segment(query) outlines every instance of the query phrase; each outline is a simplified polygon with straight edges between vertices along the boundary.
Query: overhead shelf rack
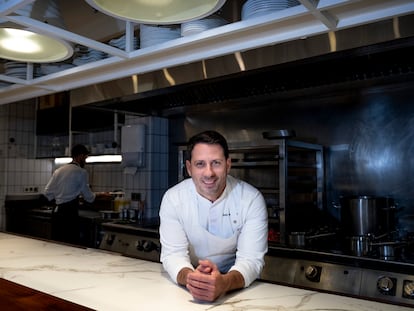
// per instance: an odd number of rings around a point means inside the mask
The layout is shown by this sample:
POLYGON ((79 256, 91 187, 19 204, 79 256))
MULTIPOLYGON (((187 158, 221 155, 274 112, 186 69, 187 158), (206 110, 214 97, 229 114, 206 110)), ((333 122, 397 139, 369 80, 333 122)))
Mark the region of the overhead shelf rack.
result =
MULTIPOLYGON (((10 103, 94 84, 144 73, 248 50, 326 33, 408 15, 414 13, 414 2, 410 0, 365 0, 361 1, 349 0, 299 0, 300 5, 251 19, 238 21, 191 36, 183 37, 145 48, 132 49, 130 44, 123 50, 103 42, 26 17, 13 14, 13 12, 34 1, 26 0, 0 1, 0 18, 67 41, 106 53, 109 57, 78 66, 38 77, 33 77, 33 64, 27 63, 27 75, 25 79, 13 77, 0 73, 0 82, 9 84, 0 88, 0 104, 10 103)), ((125 20, 125 34, 127 42, 132 42, 136 25, 125 20)))

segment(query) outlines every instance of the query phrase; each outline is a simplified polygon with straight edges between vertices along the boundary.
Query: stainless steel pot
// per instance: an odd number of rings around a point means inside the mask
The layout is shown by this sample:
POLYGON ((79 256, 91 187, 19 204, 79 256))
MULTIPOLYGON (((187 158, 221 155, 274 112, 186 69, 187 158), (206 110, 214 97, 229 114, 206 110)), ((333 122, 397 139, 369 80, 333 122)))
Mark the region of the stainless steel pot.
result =
POLYGON ((371 242, 369 237, 367 236, 354 236, 350 238, 350 249, 352 254, 359 257, 368 255, 370 251, 370 246, 371 242))
POLYGON ((341 198, 341 221, 343 229, 346 235, 351 236, 357 236, 376 235, 384 232, 381 226, 380 215, 380 210, 384 205, 384 198, 368 196, 354 196, 352 197, 345 197, 341 198))
POLYGON ((400 256, 402 247, 406 244, 399 242, 373 242, 375 243, 371 243, 371 249, 373 249, 377 250, 378 255, 379 259, 384 260, 394 260, 398 257, 400 256))
POLYGON ((289 245, 290 246, 294 248, 304 248, 306 244, 305 233, 306 232, 291 232, 288 237, 288 241, 289 245))
POLYGON ((392 245, 382 245, 380 246, 379 247, 379 258, 383 260, 395 260, 395 247, 392 245))

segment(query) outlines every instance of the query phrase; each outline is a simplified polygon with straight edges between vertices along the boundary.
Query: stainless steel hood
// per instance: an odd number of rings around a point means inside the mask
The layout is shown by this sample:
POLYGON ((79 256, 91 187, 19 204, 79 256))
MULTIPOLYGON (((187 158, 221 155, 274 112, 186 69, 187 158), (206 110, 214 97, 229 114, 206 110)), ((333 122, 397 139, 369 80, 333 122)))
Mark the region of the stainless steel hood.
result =
POLYGON ((170 86, 177 86, 196 81, 200 81, 288 62, 309 57, 411 36, 410 21, 414 12, 414 2, 410 0, 362 0, 300 0, 297 6, 250 19, 242 20, 239 15, 245 0, 228 0, 221 12, 231 23, 191 36, 179 38, 162 44, 134 50, 130 46, 122 49, 109 45, 108 41, 121 35, 126 35, 128 43, 132 41, 132 35, 138 35, 139 26, 98 13, 86 4, 84 0, 60 1, 66 26, 64 30, 31 18, 13 14, 12 11, 34 0, 16 0, 0 3, 0 18, 67 41, 75 44, 106 53, 106 58, 38 77, 33 77, 33 64, 27 64, 27 78, 14 77, 3 73, 0 61, 0 104, 33 98, 62 91, 72 90, 72 102, 74 106, 115 99, 144 93, 155 90, 162 90, 170 86))
POLYGON ((414 46, 414 16, 410 15, 366 25, 259 48, 205 60, 76 89, 71 91, 71 98, 73 105, 88 104, 95 107, 141 114, 150 114, 165 115, 179 113, 190 106, 199 106, 203 104, 218 104, 219 109, 224 102, 228 108, 259 100, 264 101, 268 97, 305 95, 312 90, 318 92, 321 88, 350 87, 363 84, 388 83, 395 81, 406 81, 413 78, 414 70, 414 46))

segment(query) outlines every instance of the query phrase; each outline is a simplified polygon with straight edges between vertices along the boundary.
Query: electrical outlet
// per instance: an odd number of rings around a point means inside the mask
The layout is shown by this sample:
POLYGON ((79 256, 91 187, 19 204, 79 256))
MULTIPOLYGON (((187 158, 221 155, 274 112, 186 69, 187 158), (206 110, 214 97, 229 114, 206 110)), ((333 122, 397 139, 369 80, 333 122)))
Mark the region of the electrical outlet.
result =
POLYGON ((38 192, 38 187, 36 186, 25 186, 24 188, 24 192, 30 193, 34 193, 38 192))

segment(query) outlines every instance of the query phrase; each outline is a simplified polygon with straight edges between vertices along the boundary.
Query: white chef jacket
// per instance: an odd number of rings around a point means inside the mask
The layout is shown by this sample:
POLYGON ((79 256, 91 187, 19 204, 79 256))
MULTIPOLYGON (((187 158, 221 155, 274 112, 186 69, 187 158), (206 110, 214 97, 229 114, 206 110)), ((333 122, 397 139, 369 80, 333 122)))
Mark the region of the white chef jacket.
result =
POLYGON ((45 187, 44 194, 49 200, 55 199, 58 205, 72 201, 82 194, 84 200, 91 203, 95 200, 96 195, 90 189, 88 182, 88 173, 85 169, 80 167, 76 162, 72 162, 55 170, 51 178, 45 187))
POLYGON ((161 259, 163 266, 175 283, 179 272, 184 267, 195 268, 199 259, 208 259, 215 263, 221 272, 225 273, 231 270, 238 270, 244 278, 245 287, 249 286, 260 274, 264 265, 264 256, 267 251, 267 233, 268 225, 267 210, 263 195, 250 184, 227 175, 226 187, 219 199, 212 203, 197 193, 194 183, 191 178, 185 180, 171 188, 164 194, 160 209, 160 225, 161 259))

